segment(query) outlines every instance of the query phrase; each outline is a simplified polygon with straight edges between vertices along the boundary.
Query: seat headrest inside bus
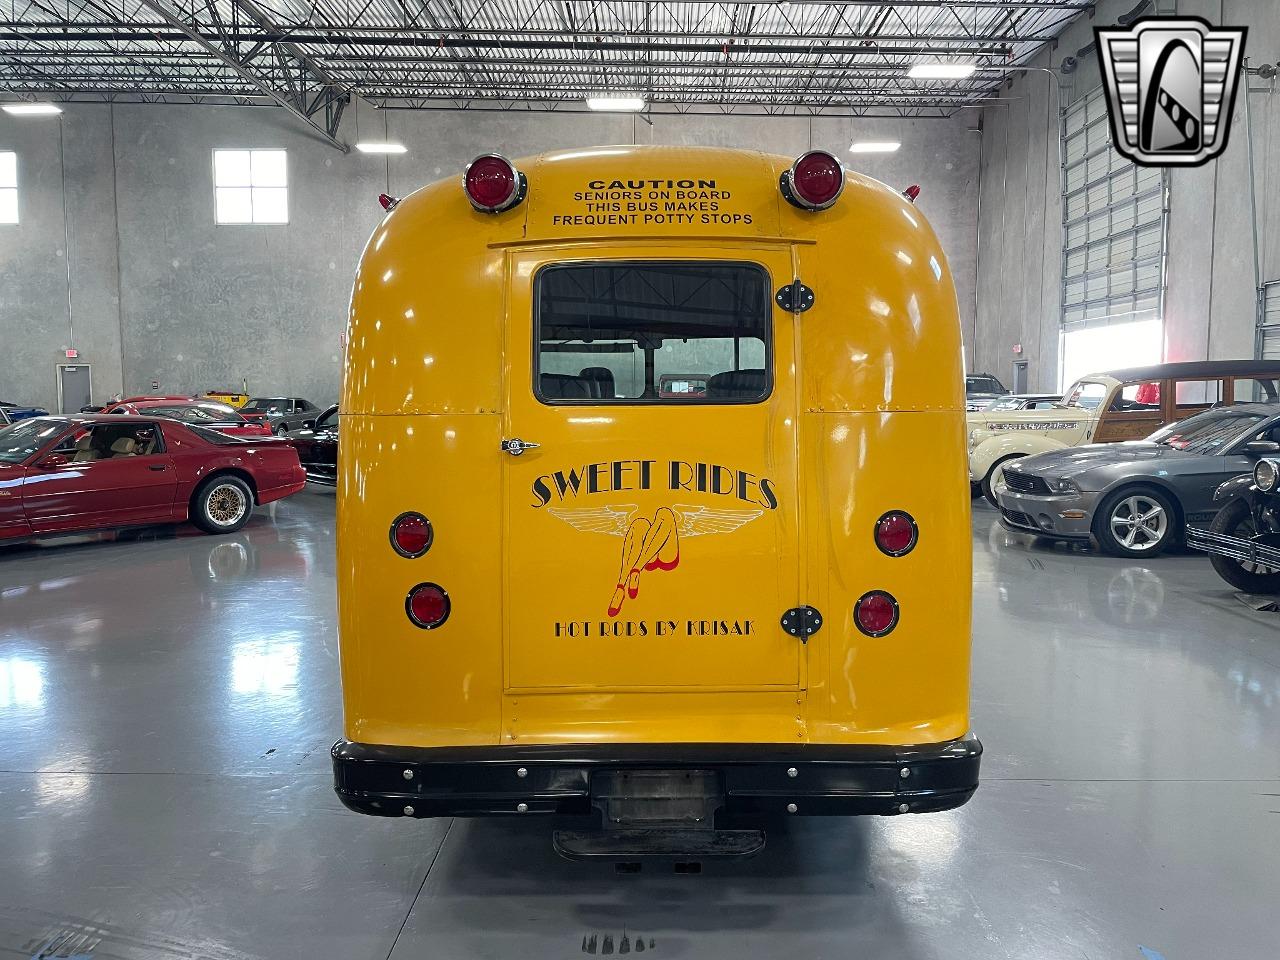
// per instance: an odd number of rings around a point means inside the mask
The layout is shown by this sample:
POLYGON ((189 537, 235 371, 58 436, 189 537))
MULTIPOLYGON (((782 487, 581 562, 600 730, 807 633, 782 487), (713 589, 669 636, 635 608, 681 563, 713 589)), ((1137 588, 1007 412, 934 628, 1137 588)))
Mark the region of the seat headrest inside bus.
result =
POLYGON ((713 375, 707 381, 706 397, 710 399, 714 398, 727 399, 758 398, 764 393, 766 385, 766 371, 762 369, 745 369, 734 371, 727 371, 713 375))
POLYGON ((592 398, 593 394, 585 379, 571 375, 542 373, 540 377, 541 395, 546 399, 587 399, 592 398))
POLYGON ((594 366, 583 368, 579 374, 580 378, 585 381, 591 396, 598 398, 607 398, 612 399, 616 397, 614 376, 611 370, 605 367, 594 366))

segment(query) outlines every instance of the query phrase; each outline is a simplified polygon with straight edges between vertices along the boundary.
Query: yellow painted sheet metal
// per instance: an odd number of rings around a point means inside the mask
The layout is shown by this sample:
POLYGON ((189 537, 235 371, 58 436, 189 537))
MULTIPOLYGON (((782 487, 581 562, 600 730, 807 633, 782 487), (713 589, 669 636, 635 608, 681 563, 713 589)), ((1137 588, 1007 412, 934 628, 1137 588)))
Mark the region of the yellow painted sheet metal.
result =
POLYGON ((920 743, 957 737, 968 727, 969 541, 960 337, 954 289, 944 255, 922 214, 890 188, 852 173, 837 205, 819 214, 796 210, 780 199, 777 180, 789 159, 735 151, 620 147, 573 151, 517 162, 530 178, 526 202, 496 217, 472 211, 456 178, 409 195, 377 228, 361 261, 353 295, 342 409, 339 492, 340 627, 347 737, 362 742, 419 745, 596 740, 920 743), (762 404, 671 406, 546 405, 532 396, 532 279, 539 267, 560 262, 648 258, 744 261, 762 266, 775 288, 799 275, 817 294, 814 308, 800 315, 773 310, 773 392, 762 404), (588 221, 586 206, 649 200, 585 198, 588 192, 719 191, 729 196, 691 198, 693 219, 588 221), (890 590, 900 601, 900 625, 886 637, 868 638, 852 625, 853 604, 870 589, 890 590), (874 521, 890 509, 908 509, 920 524, 919 546, 904 558, 887 557, 873 543, 874 521), (435 526, 435 543, 424 557, 407 561, 389 547, 390 522, 404 510, 421 510, 435 526), (448 590, 453 614, 437 631, 417 630, 404 615, 407 592, 427 580, 448 590), (805 602, 821 609, 826 623, 806 645, 784 633, 777 620, 785 608, 805 602), (500 442, 515 435, 542 445, 517 459, 500 452, 500 442), (715 534, 698 530, 709 510, 718 513, 715 534))

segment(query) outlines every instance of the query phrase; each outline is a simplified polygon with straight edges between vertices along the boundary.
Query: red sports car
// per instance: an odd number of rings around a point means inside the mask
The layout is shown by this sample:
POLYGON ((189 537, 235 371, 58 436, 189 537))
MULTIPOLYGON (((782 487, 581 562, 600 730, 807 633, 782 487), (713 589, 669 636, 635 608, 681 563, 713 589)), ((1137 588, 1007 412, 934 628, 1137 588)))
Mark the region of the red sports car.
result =
POLYGON ((251 421, 238 413, 234 408, 217 402, 193 400, 175 400, 171 398, 134 398, 108 406, 101 412, 111 414, 135 414, 176 419, 188 424, 203 426, 234 436, 273 436, 271 428, 264 423, 251 421))
POLYGON ((247 522, 255 504, 266 504, 297 492, 305 487, 305 474, 295 449, 287 442, 269 438, 237 439, 216 431, 171 420, 129 415, 73 415, 25 420, 0 433, 0 540, 96 529, 190 521, 209 533, 235 532, 247 522))

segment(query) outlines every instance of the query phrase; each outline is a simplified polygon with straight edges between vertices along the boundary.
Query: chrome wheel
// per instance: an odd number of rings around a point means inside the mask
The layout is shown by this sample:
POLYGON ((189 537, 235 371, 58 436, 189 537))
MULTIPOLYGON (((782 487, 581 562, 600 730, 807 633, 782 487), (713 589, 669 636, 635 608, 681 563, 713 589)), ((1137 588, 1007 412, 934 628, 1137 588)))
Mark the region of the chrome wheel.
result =
POLYGON ((1159 502, 1143 494, 1136 494, 1116 502, 1109 519, 1110 530, 1116 542, 1128 550, 1136 552, 1143 552, 1157 548, 1163 541, 1169 529, 1169 518, 1165 509, 1159 502))
POLYGON ((219 526, 231 526, 239 522, 248 510, 248 501, 242 489, 235 484, 225 483, 214 487, 209 493, 206 499, 206 512, 211 521, 219 526))

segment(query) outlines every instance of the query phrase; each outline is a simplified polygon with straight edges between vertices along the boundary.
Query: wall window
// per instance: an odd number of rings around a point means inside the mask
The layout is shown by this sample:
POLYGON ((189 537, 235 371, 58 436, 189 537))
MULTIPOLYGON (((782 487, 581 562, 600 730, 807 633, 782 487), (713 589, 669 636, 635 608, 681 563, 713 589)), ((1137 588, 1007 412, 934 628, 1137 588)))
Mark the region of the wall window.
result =
POLYGON ((17 168, 16 153, 9 151, 0 151, 0 224, 17 224, 19 220, 18 209, 17 168))
POLYGON ((1062 381, 1067 384, 1078 376, 1114 368, 1161 361, 1163 349, 1163 309, 1167 180, 1163 169, 1138 167, 1113 149, 1109 118, 1103 93, 1099 88, 1065 109, 1062 120, 1064 171, 1063 223, 1064 233, 1062 296, 1063 360, 1062 381))
POLYGON ((288 222, 287 173, 286 151, 279 149, 214 149, 213 154, 216 218, 217 224, 284 224, 288 222))
POLYGON ((772 303, 767 275, 761 267, 745 263, 661 262, 613 263, 548 267, 536 277, 535 293, 538 346, 536 380, 538 398, 546 402, 578 401, 592 403, 635 402, 672 404, 758 402, 770 392, 769 359, 772 303))

